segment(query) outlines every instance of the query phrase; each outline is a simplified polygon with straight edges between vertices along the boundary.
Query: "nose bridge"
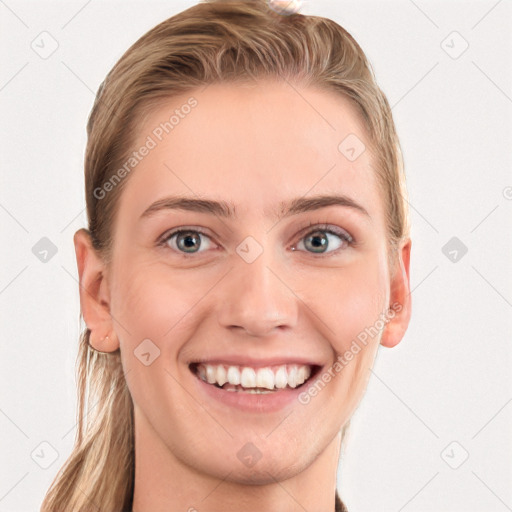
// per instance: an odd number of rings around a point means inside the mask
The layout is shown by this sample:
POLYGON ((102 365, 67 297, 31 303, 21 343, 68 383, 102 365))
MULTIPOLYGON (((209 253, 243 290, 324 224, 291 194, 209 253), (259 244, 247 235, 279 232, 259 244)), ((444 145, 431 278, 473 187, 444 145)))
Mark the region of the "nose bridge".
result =
POLYGON ((291 291, 285 284, 286 280, 278 277, 282 266, 278 264, 270 249, 261 250, 261 245, 258 256, 252 260, 256 247, 250 245, 250 240, 247 247, 242 242, 237 250, 238 255, 234 259, 234 267, 228 275, 228 284, 220 298, 219 305, 218 319, 222 326, 228 328, 241 328, 249 334, 255 336, 261 336, 267 334, 277 327, 292 326, 296 323, 297 309, 296 299, 291 291))

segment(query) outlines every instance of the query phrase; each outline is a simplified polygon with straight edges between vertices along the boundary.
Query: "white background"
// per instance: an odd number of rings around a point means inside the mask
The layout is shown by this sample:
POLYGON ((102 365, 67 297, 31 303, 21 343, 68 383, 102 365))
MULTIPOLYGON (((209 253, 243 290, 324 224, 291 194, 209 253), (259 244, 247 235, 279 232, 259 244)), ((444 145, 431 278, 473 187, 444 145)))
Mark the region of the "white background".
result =
MULTIPOLYGON (((421 511, 499 512, 512 509, 512 387, 511 383, 512 273, 512 175, 511 171, 512 67, 512 7, 509 1, 308 1, 301 12, 333 18, 354 36, 371 60, 379 83, 390 101, 403 148, 411 207, 413 248, 411 268, 413 315, 406 337, 395 349, 380 349, 366 395, 354 417, 348 445, 339 469, 339 491, 350 512, 421 511), (456 263, 447 258, 441 248, 455 236, 469 249, 456 263)), ((0 424, 0 512, 37 511, 49 484, 71 451, 75 433, 76 390, 74 373, 80 327, 77 275, 72 235, 86 225, 83 177, 86 120, 100 82, 122 54, 140 36, 166 18, 196 3, 191 1, 99 1, 37 2, 0 0, 0 129, 2 134, 0 208, 1 239, 0 310, 2 317, 0 424), (44 60, 30 46, 46 30, 58 43, 58 49, 44 60), (31 251, 41 237, 49 237, 58 252, 44 264, 31 251), (44 441, 51 444, 59 456, 46 470, 36 463, 31 453, 52 453, 44 441)))

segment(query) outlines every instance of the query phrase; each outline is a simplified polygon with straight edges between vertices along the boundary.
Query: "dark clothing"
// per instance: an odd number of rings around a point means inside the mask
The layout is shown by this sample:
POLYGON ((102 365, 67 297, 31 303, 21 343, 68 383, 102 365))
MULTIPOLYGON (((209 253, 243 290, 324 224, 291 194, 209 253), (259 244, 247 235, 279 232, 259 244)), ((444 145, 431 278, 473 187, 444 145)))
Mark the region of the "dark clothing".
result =
POLYGON ((335 504, 335 512, 348 512, 346 507, 339 497, 338 493, 336 491, 335 504))

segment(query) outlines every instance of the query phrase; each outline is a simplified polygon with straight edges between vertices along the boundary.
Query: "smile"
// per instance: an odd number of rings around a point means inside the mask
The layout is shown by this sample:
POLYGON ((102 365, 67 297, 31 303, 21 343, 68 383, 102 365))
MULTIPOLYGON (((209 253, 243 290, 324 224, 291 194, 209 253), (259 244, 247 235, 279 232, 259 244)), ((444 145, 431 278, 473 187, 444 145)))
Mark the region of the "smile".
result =
POLYGON ((308 381, 319 367, 309 365, 289 364, 275 365, 257 368, 249 366, 243 366, 224 364, 192 363, 190 367, 191 371, 204 382, 229 392, 242 392, 256 394, 264 394, 275 393, 281 390, 292 389, 299 387, 308 381))

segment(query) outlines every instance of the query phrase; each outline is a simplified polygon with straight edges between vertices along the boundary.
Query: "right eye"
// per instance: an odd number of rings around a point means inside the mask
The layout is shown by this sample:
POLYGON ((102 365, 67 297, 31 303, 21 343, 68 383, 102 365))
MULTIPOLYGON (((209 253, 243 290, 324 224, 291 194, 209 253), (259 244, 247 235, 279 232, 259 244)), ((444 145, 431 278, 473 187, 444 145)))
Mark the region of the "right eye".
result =
MULTIPOLYGON (((210 240, 209 236, 197 229, 186 229, 180 228, 171 232, 164 236, 159 245, 166 247, 178 252, 182 252, 184 254, 194 254, 200 252, 205 252, 200 250, 203 246, 202 237, 204 237, 208 240, 210 240)), ((206 245, 206 250, 209 248, 207 243, 206 245)))

